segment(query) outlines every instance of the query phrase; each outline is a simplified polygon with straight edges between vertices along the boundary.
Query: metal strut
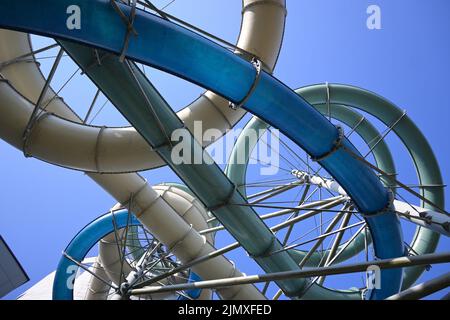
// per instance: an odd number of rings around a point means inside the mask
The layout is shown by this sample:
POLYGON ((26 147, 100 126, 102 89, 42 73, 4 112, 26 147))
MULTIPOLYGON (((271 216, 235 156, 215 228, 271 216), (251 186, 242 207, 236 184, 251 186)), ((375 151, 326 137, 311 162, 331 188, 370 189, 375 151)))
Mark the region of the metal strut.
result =
POLYGON ((255 67, 256 71, 255 79, 253 83, 245 97, 238 103, 236 104, 232 102, 229 103, 229 107, 234 110, 237 110, 243 107, 250 98, 252 94, 253 94, 259 83, 261 76, 262 72, 262 61, 255 57, 253 57, 251 61, 252 65, 255 67))
POLYGON ((115 0, 110 0, 111 4, 115 10, 119 15, 126 26, 126 33, 123 46, 121 53, 119 57, 120 62, 124 62, 129 45, 130 38, 132 33, 137 37, 138 34, 134 27, 134 23, 136 15, 136 10, 137 0, 130 0, 131 9, 130 14, 128 17, 125 15, 117 4, 115 0))
MULTIPOLYGON (((450 213, 433 202, 415 191, 411 188, 399 181, 399 180, 395 179, 395 183, 400 187, 407 191, 421 200, 425 203, 426 203, 432 206, 438 211, 443 214, 450 217, 450 213)), ((344 146, 343 145, 343 149, 347 152, 353 157, 357 160, 360 161, 384 177, 388 174, 376 166, 371 163, 358 155, 351 150, 344 146)))
POLYGON ((32 152, 31 154, 28 150, 29 146, 29 140, 32 133, 37 124, 46 118, 50 116, 53 116, 55 114, 48 112, 42 112, 30 119, 29 125, 24 133, 23 138, 22 151, 25 157, 28 158, 32 157, 32 152))
POLYGON ((418 266, 426 264, 448 263, 450 260, 450 253, 444 253, 442 254, 428 254, 417 257, 404 257, 380 260, 357 264, 349 264, 341 266, 335 266, 305 269, 297 271, 288 271, 273 273, 238 277, 223 279, 218 279, 206 281, 196 281, 188 284, 166 285, 147 287, 131 290, 131 295, 153 294, 157 293, 170 292, 181 290, 198 289, 211 289, 227 287, 238 285, 261 283, 271 281, 305 278, 316 276, 325 276, 352 273, 365 272, 369 266, 377 266, 383 269, 392 269, 405 267, 418 266))
POLYGON ((64 53, 64 50, 61 48, 58 53, 55 61, 50 72, 36 103, 23 133, 22 139, 23 143, 23 152, 25 157, 31 156, 26 152, 26 148, 28 140, 35 125, 37 121, 39 121, 43 113, 39 111, 50 86, 50 84, 56 72, 64 53))

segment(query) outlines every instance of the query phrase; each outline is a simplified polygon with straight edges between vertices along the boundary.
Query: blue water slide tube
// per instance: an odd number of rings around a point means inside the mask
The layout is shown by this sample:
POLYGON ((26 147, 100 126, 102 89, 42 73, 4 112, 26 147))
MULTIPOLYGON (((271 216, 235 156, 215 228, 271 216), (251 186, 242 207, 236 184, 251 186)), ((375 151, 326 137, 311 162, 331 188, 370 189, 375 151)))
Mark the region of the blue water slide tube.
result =
MULTIPOLYGON (((97 218, 82 229, 71 241, 64 251, 65 254, 60 259, 55 275, 53 286, 53 300, 73 300, 73 287, 78 266, 66 256, 68 256, 75 260, 80 262, 84 260, 89 251, 103 238, 115 230, 114 223, 118 230, 127 227, 127 220, 129 219, 128 226, 140 226, 141 224, 132 214, 130 217, 127 210, 121 210, 113 213, 108 213, 97 218)), ((187 296, 193 299, 197 299, 201 295, 201 290, 193 289, 185 292, 187 296)), ((189 282, 199 281, 200 279, 196 274, 191 272, 189 278, 189 282)))
MULTIPOLYGON (((123 47, 128 29, 119 15, 108 0, 22 0, 10 2, 4 1, 0 2, 0 27, 18 30, 73 41, 119 54, 124 53, 130 59, 168 72, 204 87, 237 104, 245 100, 244 108, 276 128, 307 151, 312 157, 320 159, 320 163, 346 191, 367 219, 373 238, 375 254, 378 258, 391 258, 404 255, 403 241, 399 221, 395 214, 388 210, 390 202, 390 195, 378 178, 368 167, 344 149, 351 150, 354 154, 359 154, 349 141, 343 138, 340 144, 341 148, 336 148, 336 143, 339 139, 339 130, 330 123, 325 117, 315 110, 302 98, 275 78, 263 71, 260 73, 258 85, 254 87, 255 80, 258 76, 254 65, 204 37, 149 13, 138 10, 133 26, 138 35, 132 35, 128 47, 123 47), (79 26, 68 25, 68 19, 79 11, 79 26)), ((376 290, 371 294, 371 298, 379 299, 398 291, 401 285, 401 270, 383 271, 382 287, 387 288, 382 295, 376 290)), ((117 2, 121 11, 128 17, 131 12, 130 7, 117 2)))

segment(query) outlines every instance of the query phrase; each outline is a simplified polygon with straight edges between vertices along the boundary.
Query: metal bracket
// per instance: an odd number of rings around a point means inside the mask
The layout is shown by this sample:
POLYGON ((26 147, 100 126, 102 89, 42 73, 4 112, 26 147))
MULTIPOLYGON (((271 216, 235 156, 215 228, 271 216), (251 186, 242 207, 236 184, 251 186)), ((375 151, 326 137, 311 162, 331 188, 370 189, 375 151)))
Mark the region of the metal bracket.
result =
POLYGON ((169 246, 171 247, 168 247, 168 251, 173 253, 173 252, 179 245, 185 241, 187 237, 192 233, 190 232, 196 231, 191 223, 189 230, 178 240, 174 243, 169 246))
POLYGON ((119 59, 120 62, 124 62, 128 48, 130 39, 132 32, 136 37, 138 34, 134 27, 134 23, 136 15, 136 9, 137 1, 135 0, 131 0, 130 2, 131 6, 131 10, 130 15, 129 17, 125 16, 125 15, 117 4, 115 0, 110 0, 111 5, 112 5, 115 10, 119 15, 126 26, 126 33, 122 50, 119 59))
POLYGON ((23 142, 22 147, 22 151, 25 157, 28 158, 32 157, 32 154, 27 151, 29 139, 36 125, 41 121, 47 117, 51 115, 53 115, 53 113, 47 112, 42 112, 35 116, 30 122, 23 134, 22 140, 23 142))
POLYGON ((7 67, 15 64, 22 63, 36 63, 39 67, 40 65, 40 63, 34 59, 32 58, 25 58, 21 59, 17 59, 9 62, 1 63, 0 66, 0 70, 2 70, 7 67))
MULTIPOLYGON (((395 196, 393 192, 389 189, 388 190, 388 195, 389 199, 388 202, 385 207, 380 210, 377 212, 371 214, 367 214, 358 208, 358 210, 363 217, 374 217, 379 216, 391 211, 394 212, 393 206, 395 198, 395 196)), ((357 208, 356 204, 355 205, 357 208)))
POLYGON ((254 92, 260 80, 262 72, 262 63, 258 58, 254 57, 251 62, 254 67, 255 67, 256 73, 254 81, 247 94, 240 102, 236 104, 232 102, 229 103, 229 107, 234 110, 237 110, 243 107, 248 100, 249 100, 251 96, 254 92))
POLYGON ((231 199, 237 190, 237 186, 233 183, 233 187, 232 191, 228 194, 225 200, 221 203, 212 207, 207 207, 207 211, 208 210, 212 212, 225 206, 229 204, 231 199))
POLYGON ((263 258, 267 258, 275 254, 280 252, 277 249, 275 252, 273 251, 275 242, 278 240, 274 234, 273 237, 271 239, 270 245, 259 255, 258 256, 254 255, 250 255, 252 254, 248 253, 248 256, 253 259, 263 258))
POLYGON ((327 158, 333 154, 340 149, 343 145, 343 143, 345 136, 343 128, 340 126, 335 126, 338 130, 338 135, 337 139, 333 142, 333 146, 330 151, 327 152, 319 156, 311 156, 312 161, 317 162, 321 161, 327 158))

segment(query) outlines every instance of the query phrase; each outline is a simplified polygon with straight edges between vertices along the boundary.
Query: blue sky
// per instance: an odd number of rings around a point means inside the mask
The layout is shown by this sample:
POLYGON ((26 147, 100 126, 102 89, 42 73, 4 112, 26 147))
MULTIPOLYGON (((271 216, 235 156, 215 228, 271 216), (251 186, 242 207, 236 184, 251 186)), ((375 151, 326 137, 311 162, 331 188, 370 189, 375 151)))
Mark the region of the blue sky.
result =
MULTIPOLYGON (((292 88, 323 82, 351 84, 371 90, 391 100, 407 112, 429 140, 440 164, 445 183, 450 179, 450 150, 447 135, 447 126, 450 119, 450 103, 448 97, 448 76, 450 72, 450 40, 448 36, 450 3, 446 0, 398 0, 394 1, 378 0, 287 0, 288 14, 284 44, 275 75, 292 88), (382 13, 382 30, 368 30, 366 26, 366 8, 373 3, 379 5, 382 13)), ((4 209, 0 219, 0 233, 14 251, 31 278, 30 282, 8 296, 13 298, 47 274, 55 269, 63 249, 80 228, 115 204, 113 199, 82 173, 67 170, 32 159, 25 159, 21 152, 0 141, 0 175, 3 181, 0 196, 4 209)), ((231 42, 235 41, 239 33, 241 1, 197 0, 176 0, 167 10, 173 14, 231 42)), ((177 111, 195 98, 204 90, 161 72, 148 70, 153 82, 173 107, 177 111)), ((85 84, 86 78, 79 76, 63 94, 74 108, 84 113, 95 92, 93 87, 85 84), (79 95, 81 87, 84 94, 79 95)), ((401 177, 402 181, 411 182, 415 179, 409 157, 393 138, 397 167, 406 167, 401 177)), ((123 125, 124 121, 111 105, 107 105, 95 120, 94 124, 123 125)), ((175 175, 166 169, 143 174, 153 183, 177 181, 175 175)), ((54 86, 58 87, 75 68, 69 61, 65 61, 55 79, 54 86)), ((425 280, 448 271, 448 264, 434 267, 420 279, 425 280)), ((242 269, 248 273, 258 272, 252 263, 243 262, 242 269)), ((441 239, 439 251, 449 250, 450 239, 441 239)), ((44 39, 35 37, 35 47, 41 47, 48 41, 44 39)), ((46 73, 51 64, 42 60, 42 67, 46 73)), ((218 243, 228 244, 231 240, 224 235, 218 243)), ((153 1, 161 8, 167 1, 153 1)), ((444 292, 432 296, 440 299, 444 292)), ((240 259, 236 252, 232 257, 240 259)), ((446 188, 446 197, 450 195, 446 188)))

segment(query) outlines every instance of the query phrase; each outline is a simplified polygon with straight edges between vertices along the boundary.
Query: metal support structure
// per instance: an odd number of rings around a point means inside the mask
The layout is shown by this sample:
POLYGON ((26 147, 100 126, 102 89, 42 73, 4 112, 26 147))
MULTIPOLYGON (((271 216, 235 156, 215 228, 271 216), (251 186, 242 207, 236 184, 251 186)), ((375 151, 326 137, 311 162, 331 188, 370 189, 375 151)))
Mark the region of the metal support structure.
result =
MULTIPOLYGON (((50 86, 50 84, 54 76, 64 53, 64 50, 61 48, 58 53, 55 61, 50 72, 38 99, 32 112, 28 123, 24 130, 23 137, 24 147, 30 134, 39 111, 41 105, 50 86)), ((23 148, 24 154, 27 158, 28 155, 26 153, 25 148, 23 148)))
MULTIPOLYGON (((31 52, 24 54, 10 60, 0 63, 0 70, 6 67, 19 62, 26 61, 28 62, 29 60, 27 58, 31 57, 43 52, 50 50, 59 46, 58 44, 53 44, 31 52)), ((30 61, 35 61, 33 60, 35 59, 31 60, 30 61)))
POLYGON ((86 124, 90 116, 99 96, 101 92, 99 89, 98 89, 94 97, 86 115, 83 121, 83 124, 86 124))
POLYGON ((231 109, 236 110, 242 108, 251 97, 253 93, 256 89, 259 83, 261 78, 262 64, 260 60, 258 58, 254 57, 251 62, 255 68, 256 72, 254 81, 245 97, 239 102, 237 104, 230 102, 229 106, 230 106, 231 109))
MULTIPOLYGON (((412 205, 404 201, 395 200, 393 203, 396 213, 401 217, 411 222, 440 233, 444 235, 450 236, 450 217, 444 213, 412 205)), ((339 194, 343 196, 347 196, 346 191, 335 181, 331 179, 327 179, 316 175, 311 175, 306 172, 298 170, 293 170, 291 173, 302 181, 306 180, 311 184, 317 185, 339 194)))
POLYGON ((395 295, 388 298, 387 300, 418 300, 444 289, 450 286, 450 272, 443 275, 434 279, 430 280, 410 288, 395 295))
POLYGON ((131 8, 130 15, 131 16, 127 17, 125 15, 119 7, 116 2, 116 0, 110 0, 110 2, 114 9, 119 15, 126 26, 126 33, 122 50, 120 54, 119 59, 122 63, 125 60, 128 47, 129 47, 129 43, 131 35, 137 36, 138 34, 134 27, 134 23, 136 15, 136 0, 132 0, 131 3, 131 8))
POLYGON ((157 286, 131 290, 131 295, 137 295, 159 293, 193 289, 213 289, 219 287, 226 287, 238 285, 260 283, 264 282, 300 278, 304 278, 318 276, 325 276, 352 273, 365 272, 370 266, 377 266, 382 269, 393 269, 421 265, 448 263, 450 262, 450 253, 443 253, 441 254, 430 254, 413 257, 403 257, 391 259, 386 259, 357 264, 352 264, 341 266, 337 266, 307 269, 298 271, 293 271, 256 275, 231 278, 196 282, 188 284, 184 284, 167 286, 157 286))
MULTIPOLYGON (((317 201, 307 204, 298 206, 297 208, 287 209, 270 213, 260 216, 262 220, 266 220, 281 216, 286 215, 293 212, 312 209, 317 206, 322 206, 316 210, 312 210, 311 213, 305 213, 309 215, 298 220, 291 221, 300 217, 294 216, 283 223, 287 223, 290 225, 283 225, 282 229, 288 226, 292 226, 293 224, 305 219, 311 214, 315 215, 316 214, 320 213, 320 211, 325 211, 329 208, 333 207, 347 200, 341 197, 329 198, 331 199, 317 201)), ((211 228, 200 231, 200 234, 206 234, 215 232, 220 231, 225 229, 225 227, 221 226, 211 228)), ((276 227, 275 232, 280 227, 274 226, 276 227)))

